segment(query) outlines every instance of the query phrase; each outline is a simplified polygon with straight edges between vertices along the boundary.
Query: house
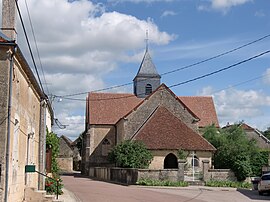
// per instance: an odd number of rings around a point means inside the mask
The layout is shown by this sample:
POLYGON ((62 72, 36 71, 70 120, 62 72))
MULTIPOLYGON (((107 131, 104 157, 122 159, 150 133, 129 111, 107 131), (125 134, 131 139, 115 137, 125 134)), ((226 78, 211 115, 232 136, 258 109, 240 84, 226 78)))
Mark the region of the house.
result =
POLYGON ((59 167, 62 172, 70 172, 74 170, 79 170, 79 163, 81 159, 80 153, 78 148, 77 147, 77 142, 79 141, 80 137, 78 138, 74 141, 72 141, 67 137, 63 135, 59 138, 59 152, 57 160, 59 167))
MULTIPOLYGON (((259 148, 265 150, 269 150, 270 152, 270 140, 261 133, 263 132, 261 132, 255 128, 254 128, 249 125, 245 123, 241 123, 237 126, 241 127, 246 134, 248 139, 251 140, 255 140, 258 147, 259 148)), ((227 125, 222 128, 226 128, 225 129, 230 127, 233 126, 228 123, 227 125)))
POLYGON ((164 84, 160 84, 161 77, 158 73, 147 49, 137 74, 133 81, 134 86, 134 90, 133 94, 121 93, 96 93, 92 92, 88 94, 86 105, 86 130, 83 137, 82 162, 82 173, 88 174, 89 167, 104 166, 114 166, 109 163, 107 157, 109 151, 123 140, 138 140, 143 141, 146 146, 152 153, 154 158, 148 168, 152 169, 177 168, 177 151, 181 149, 188 152, 188 165, 192 166, 194 161, 194 166, 201 168, 203 160, 211 160, 215 148, 199 134, 200 129, 212 124, 219 128, 218 121, 212 97, 190 96, 185 97, 177 96, 164 84), (192 162, 193 156, 195 160, 192 162))
POLYGON ((25 165, 35 165, 35 169, 45 173, 46 139, 46 126, 50 129, 52 124, 53 116, 53 112, 47 97, 42 90, 15 40, 14 23, 4 19, 12 19, 12 13, 15 12, 15 5, 7 4, 7 0, 3 0, 3 8, 2 17, 4 22, 3 24, 4 30, 0 34, 0 124, 0 139, 1 143, 0 152, 0 202, 5 201, 23 201, 25 198, 25 189, 31 187, 38 189, 45 189, 45 178, 35 173, 25 173, 25 165), (9 10, 7 12, 4 8, 6 5, 10 5, 9 9, 13 8, 13 12, 9 10))

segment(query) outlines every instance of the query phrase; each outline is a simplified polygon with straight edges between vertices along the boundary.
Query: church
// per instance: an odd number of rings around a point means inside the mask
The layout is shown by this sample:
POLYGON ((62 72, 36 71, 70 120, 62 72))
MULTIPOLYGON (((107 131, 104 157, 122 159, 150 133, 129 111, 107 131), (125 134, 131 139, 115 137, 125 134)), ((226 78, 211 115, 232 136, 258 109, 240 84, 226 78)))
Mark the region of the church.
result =
POLYGON ((212 156, 216 149, 200 134, 201 129, 209 125, 219 126, 214 104, 212 97, 198 96, 177 96, 164 84, 160 84, 161 77, 158 73, 147 48, 137 74, 133 80, 133 93, 102 93, 90 92, 87 97, 86 102, 86 120, 85 131, 83 137, 82 162, 82 173, 87 174, 90 167, 101 167, 116 166, 110 164, 107 158, 109 151, 123 140, 141 140, 153 154, 153 159, 148 169, 162 169, 177 168, 177 151, 180 149, 186 151, 188 155, 187 160, 187 167, 195 167, 200 171, 203 159, 211 161, 212 156))

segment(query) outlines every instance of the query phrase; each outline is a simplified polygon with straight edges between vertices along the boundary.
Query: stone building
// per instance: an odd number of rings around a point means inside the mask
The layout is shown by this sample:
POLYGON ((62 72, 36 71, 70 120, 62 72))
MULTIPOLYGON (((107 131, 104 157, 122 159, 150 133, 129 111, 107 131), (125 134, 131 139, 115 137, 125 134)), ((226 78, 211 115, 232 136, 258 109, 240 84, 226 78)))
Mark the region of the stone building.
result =
POLYGON ((75 140, 74 142, 72 141, 67 137, 63 135, 59 138, 59 152, 57 160, 59 167, 62 172, 70 172, 74 170, 79 170, 79 166, 81 159, 80 153, 76 143, 77 143, 80 137, 75 140))
POLYGON ((39 177, 37 173, 25 173, 25 165, 35 165, 36 170, 45 173, 46 141, 46 124, 49 129, 51 128, 53 113, 52 109, 47 101, 47 97, 41 89, 32 71, 22 53, 15 40, 14 22, 10 22, 13 15, 15 19, 15 2, 11 3, 7 0, 3 0, 3 9, 2 16, 4 31, 0 33, 0 124, 0 140, 1 144, 0 151, 0 202, 5 201, 23 201, 25 198, 25 188, 30 187, 38 189, 45 189, 44 177, 39 177), (4 9, 6 5, 10 5, 8 9, 4 9), (8 18, 10 20, 4 21, 8 18))
MULTIPOLYGON (((263 132, 261 132, 255 128, 254 128, 249 125, 245 123, 240 123, 238 126, 242 128, 246 135, 249 140, 255 140, 256 142, 257 147, 264 150, 269 150, 270 152, 270 140, 261 133, 263 132)), ((225 127, 222 127, 225 129, 233 126, 228 123, 225 127)))
POLYGON ((177 168, 177 151, 181 149, 188 152, 188 166, 195 166, 201 169, 203 160, 210 160, 215 149, 212 145, 203 138, 199 132, 200 128, 213 124, 218 128, 219 125, 212 97, 202 97, 198 96, 178 97, 164 84, 159 85, 161 77, 159 76, 147 49, 137 74, 133 81, 134 83, 134 90, 133 94, 114 93, 89 93, 87 98, 86 109, 86 130, 83 137, 82 162, 82 172, 87 174, 89 167, 102 166, 111 166, 107 159, 108 152, 117 144, 124 140, 138 140, 143 141, 146 146, 153 154, 154 158, 151 163, 149 169, 177 168), (195 160, 192 162, 193 156, 195 160))

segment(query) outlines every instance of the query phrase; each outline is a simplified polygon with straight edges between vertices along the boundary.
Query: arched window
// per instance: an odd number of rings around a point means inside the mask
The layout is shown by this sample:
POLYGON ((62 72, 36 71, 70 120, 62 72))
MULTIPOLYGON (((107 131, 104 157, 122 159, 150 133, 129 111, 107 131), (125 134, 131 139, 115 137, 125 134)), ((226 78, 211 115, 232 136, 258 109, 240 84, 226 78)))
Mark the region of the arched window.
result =
POLYGON ((145 88, 145 94, 148 95, 152 93, 152 85, 151 84, 147 84, 145 88))
MULTIPOLYGON (((194 156, 194 167, 199 167, 199 158, 196 156, 194 156)), ((193 167, 193 158, 191 158, 191 164, 193 167)))
POLYGON ((178 169, 178 165, 177 158, 174 154, 171 153, 167 155, 164 160, 164 169, 178 169))
POLYGON ((111 144, 109 140, 107 138, 103 140, 102 145, 102 156, 107 156, 111 148, 111 144))

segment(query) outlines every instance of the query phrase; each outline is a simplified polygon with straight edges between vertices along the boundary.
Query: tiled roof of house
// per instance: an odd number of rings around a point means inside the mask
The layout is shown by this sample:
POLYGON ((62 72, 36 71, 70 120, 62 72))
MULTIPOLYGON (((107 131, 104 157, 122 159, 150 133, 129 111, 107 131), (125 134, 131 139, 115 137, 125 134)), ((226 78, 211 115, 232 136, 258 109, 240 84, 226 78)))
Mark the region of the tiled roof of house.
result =
POLYGON ((199 127, 205 127, 205 126, 213 124, 217 127, 219 127, 219 124, 217 116, 215 109, 215 106, 212 97, 200 96, 179 96, 179 99, 189 108, 200 118, 200 121, 198 123, 199 127))
MULTIPOLYGON (((122 118, 129 113, 141 103, 145 99, 138 98, 133 94, 108 93, 107 93, 88 93, 88 102, 86 118, 89 124, 116 124, 118 120, 122 118)), ((204 127, 213 123, 218 127, 219 127, 218 121, 212 97, 191 96, 189 97, 175 97, 182 103, 187 107, 191 114, 194 114, 194 117, 198 117, 200 120, 198 123, 200 127, 204 127)))
POLYGON ((88 97, 89 101, 89 106, 90 115, 89 113, 88 123, 93 124, 114 124, 142 101, 144 99, 138 98, 133 94, 129 94, 109 93, 89 93, 88 97))
POLYGON ((152 116, 138 132, 133 139, 143 141, 148 149, 177 149, 192 150, 215 151, 216 149, 206 140, 199 134, 197 133, 176 117, 164 107, 160 106, 152 116))

